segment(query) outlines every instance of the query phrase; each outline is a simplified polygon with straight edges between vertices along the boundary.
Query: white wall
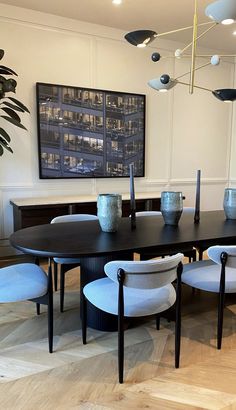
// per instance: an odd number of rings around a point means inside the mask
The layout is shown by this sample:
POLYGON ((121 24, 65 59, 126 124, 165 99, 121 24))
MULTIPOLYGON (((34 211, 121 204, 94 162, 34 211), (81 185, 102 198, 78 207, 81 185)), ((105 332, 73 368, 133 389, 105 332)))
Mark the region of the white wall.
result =
MULTIPOLYGON (((232 187, 236 187, 236 104, 234 104, 233 107, 233 112, 231 126, 231 132, 232 136, 231 141, 231 149, 230 166, 230 170, 229 185, 232 187)), ((234 78, 234 88, 236 88, 236 71, 235 69, 234 78)), ((235 65, 236 63, 236 58, 235 60, 235 65)))
MULTIPOLYGON (((164 73, 170 73, 173 77, 190 70, 186 59, 176 62, 172 59, 164 59, 155 65, 150 58, 153 48, 139 50, 123 41, 123 31, 0 4, 1 8, 0 25, 1 46, 6 54, 2 63, 14 69, 19 75, 17 91, 17 97, 29 107, 31 112, 30 116, 24 115, 23 121, 29 132, 7 127, 12 136, 13 155, 7 152, 0 160, 0 237, 7 237, 12 231, 12 209, 8 202, 10 198, 38 196, 80 194, 94 194, 105 191, 128 192, 128 179, 118 179, 55 180, 47 181, 38 179, 36 108, 35 82, 44 82, 147 94, 146 133, 146 167, 145 178, 136 179, 136 191, 160 191, 164 189, 182 190, 186 197, 185 205, 194 205, 196 169, 202 169, 202 209, 221 209, 224 187, 228 184, 231 144, 232 110, 231 106, 220 102, 207 92, 198 90, 190 97, 187 87, 179 86, 164 95, 159 94, 146 85, 148 80, 164 73)), ((205 68, 196 74, 196 83, 209 88, 233 87, 234 77, 234 62, 223 62, 220 66, 205 68)), ((157 45, 164 56, 181 45, 162 40, 157 45)), ((236 179, 236 165, 232 166, 231 159, 231 178, 236 179)), ((236 142, 233 138, 232 147, 236 157, 236 142)))

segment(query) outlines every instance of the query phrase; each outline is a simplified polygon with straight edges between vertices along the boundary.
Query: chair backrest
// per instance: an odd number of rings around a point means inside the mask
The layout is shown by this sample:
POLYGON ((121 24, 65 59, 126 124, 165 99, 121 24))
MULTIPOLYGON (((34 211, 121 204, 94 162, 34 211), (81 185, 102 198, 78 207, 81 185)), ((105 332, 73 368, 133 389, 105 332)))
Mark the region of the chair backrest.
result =
POLYGON ((220 259, 222 252, 226 252, 228 256, 226 266, 236 269, 236 246, 224 246, 216 245, 218 246, 213 246, 209 248, 208 247, 207 253, 210 259, 213 261, 218 264, 221 264, 221 259, 220 259))
MULTIPOLYGON (((136 216, 138 217, 143 216, 157 216, 162 215, 161 211, 139 211, 141 212, 136 212, 136 216)), ((183 207, 183 213, 189 213, 193 214, 195 212, 195 208, 191 207, 183 207)))
POLYGON ((92 220, 96 220, 99 218, 95 215, 89 214, 73 214, 69 215, 64 215, 56 217, 51 220, 51 223, 57 223, 83 221, 92 220))
POLYGON ((136 212, 136 216, 138 217, 143 216, 157 216, 162 215, 161 211, 139 211, 141 212, 136 212))
POLYGON ((194 214, 195 210, 195 208, 191 207, 183 207, 183 213, 189 213, 194 214))
POLYGON ((172 282, 176 279, 177 275, 177 265, 181 262, 183 258, 183 254, 179 253, 178 254, 161 259, 144 261, 112 261, 107 263, 104 268, 106 275, 113 281, 117 283, 118 282, 117 275, 119 269, 123 269, 125 273, 125 277, 124 286, 135 288, 143 289, 147 289, 158 288, 166 285, 172 282))

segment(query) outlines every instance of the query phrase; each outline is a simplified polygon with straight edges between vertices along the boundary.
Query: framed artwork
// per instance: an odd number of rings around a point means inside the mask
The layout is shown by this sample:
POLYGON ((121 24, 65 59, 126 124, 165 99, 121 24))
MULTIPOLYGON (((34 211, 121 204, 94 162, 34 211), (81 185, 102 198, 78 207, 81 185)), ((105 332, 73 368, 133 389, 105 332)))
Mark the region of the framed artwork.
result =
POLYGON ((139 177, 144 177, 145 157, 145 95, 60 85, 41 83, 36 83, 37 99, 39 167, 40 178, 91 178, 124 177, 129 176, 129 165, 134 164, 134 176, 139 177))

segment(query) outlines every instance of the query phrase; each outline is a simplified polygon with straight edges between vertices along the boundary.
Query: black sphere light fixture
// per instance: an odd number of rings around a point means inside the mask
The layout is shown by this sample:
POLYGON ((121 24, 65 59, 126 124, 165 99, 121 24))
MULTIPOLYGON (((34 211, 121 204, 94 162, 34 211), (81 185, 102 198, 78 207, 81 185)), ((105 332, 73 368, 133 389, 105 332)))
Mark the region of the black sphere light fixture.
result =
POLYGON ((161 57, 160 53, 156 52, 154 52, 151 57, 152 61, 154 62, 158 62, 159 61, 161 57))

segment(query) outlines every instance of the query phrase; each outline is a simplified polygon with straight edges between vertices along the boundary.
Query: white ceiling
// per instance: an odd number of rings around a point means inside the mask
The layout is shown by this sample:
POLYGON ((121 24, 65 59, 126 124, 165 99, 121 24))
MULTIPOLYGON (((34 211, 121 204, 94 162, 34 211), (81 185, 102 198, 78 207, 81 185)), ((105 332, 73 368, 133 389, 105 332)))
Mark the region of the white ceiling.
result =
MULTIPOLYGON (((122 4, 118 6, 112 4, 112 0, 2 0, 1 2, 5 4, 31 9, 84 21, 117 28, 127 31, 131 31, 137 29, 152 29, 159 33, 187 26, 192 25, 194 5, 194 0, 123 0, 122 4)), ((228 26, 219 25, 198 41, 200 45, 215 49, 224 50, 228 53, 236 54, 236 37, 232 34, 236 29, 236 24, 228 26)), ((213 1, 210 0, 198 0, 198 12, 199 22, 205 22, 209 21, 204 12, 206 6, 213 1)), ((191 41, 191 30, 176 34, 168 35, 167 39, 189 42, 191 41)))

